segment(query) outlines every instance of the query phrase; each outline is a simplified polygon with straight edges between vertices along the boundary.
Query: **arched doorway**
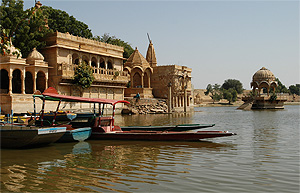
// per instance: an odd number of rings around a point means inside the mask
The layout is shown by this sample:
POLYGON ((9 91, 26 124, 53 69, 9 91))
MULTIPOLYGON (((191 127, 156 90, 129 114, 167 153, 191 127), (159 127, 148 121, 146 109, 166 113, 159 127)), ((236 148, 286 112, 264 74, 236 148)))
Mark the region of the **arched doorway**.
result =
POLYGON ((113 69, 113 65, 111 61, 109 60, 107 64, 107 68, 109 69, 113 69))
POLYGON ((79 58, 78 53, 77 55, 76 53, 72 55, 72 63, 78 65, 79 63, 79 58))
POLYGON ((33 94, 33 82, 34 84, 33 80, 33 77, 31 72, 27 71, 25 77, 25 93, 28 94, 33 94))
POLYGON ((4 69, 1 69, 1 75, 0 79, 1 77, 0 81, 1 79, 0 89, 0 93, 7 94, 9 89, 9 80, 8 71, 4 69))
POLYGON ((105 62, 103 58, 101 58, 100 61, 100 68, 104 68, 105 70, 105 62))
POLYGON ((148 74, 146 73, 144 73, 143 81, 144 83, 144 88, 149 88, 150 84, 149 86, 149 81, 148 74))
POLYGON ((98 67, 97 64, 97 60, 94 56, 91 61, 91 66, 93 67, 94 73, 97 73, 97 69, 94 69, 98 67))
POLYGON ((142 78, 139 72, 135 72, 135 74, 133 76, 133 88, 142 88, 142 78))
POLYGON ((36 89, 40 91, 40 92, 44 92, 46 85, 46 79, 45 74, 41 71, 40 70, 37 74, 36 85, 36 89))
POLYGON ((20 94, 21 92, 22 83, 21 80, 21 71, 18 69, 17 69, 13 71, 12 86, 12 93, 16 93, 20 94))

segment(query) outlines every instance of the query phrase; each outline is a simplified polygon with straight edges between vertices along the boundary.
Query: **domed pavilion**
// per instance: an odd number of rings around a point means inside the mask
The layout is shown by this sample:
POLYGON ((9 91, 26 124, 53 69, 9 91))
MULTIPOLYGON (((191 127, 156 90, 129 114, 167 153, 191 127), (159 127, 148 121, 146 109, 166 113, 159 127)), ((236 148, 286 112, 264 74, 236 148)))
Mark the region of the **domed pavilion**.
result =
POLYGON ((263 67, 255 73, 252 78, 252 82, 250 84, 252 88, 252 91, 253 95, 244 97, 242 99, 245 103, 238 108, 239 109, 283 109, 284 107, 284 102, 288 99, 284 96, 282 96, 275 93, 276 88, 278 84, 274 75, 271 71, 264 67, 263 67), (270 94, 270 90, 275 94, 270 94), (265 92, 267 93, 263 93, 263 90, 267 91, 265 92))
POLYGON ((261 69, 254 74, 252 80, 251 85, 253 93, 257 93, 259 97, 261 95, 261 91, 264 87, 267 91, 267 96, 269 96, 269 90, 272 89, 274 93, 275 91, 275 90, 278 85, 274 75, 272 72, 264 67, 261 68, 261 69), (258 89, 258 93, 257 91, 258 89))

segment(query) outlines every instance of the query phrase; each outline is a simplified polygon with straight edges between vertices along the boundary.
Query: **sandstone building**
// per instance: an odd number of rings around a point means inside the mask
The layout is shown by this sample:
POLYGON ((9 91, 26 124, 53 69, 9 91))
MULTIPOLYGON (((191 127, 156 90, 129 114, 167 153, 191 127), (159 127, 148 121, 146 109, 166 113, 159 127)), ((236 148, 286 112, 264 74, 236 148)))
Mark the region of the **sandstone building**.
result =
POLYGON ((174 65, 157 65, 157 61, 155 52, 153 44, 151 39, 146 54, 146 58, 144 58, 137 48, 129 58, 124 65, 124 71, 128 72, 130 76, 130 84, 129 88, 125 89, 125 97, 133 97, 139 94, 143 98, 158 98, 167 99, 169 106, 169 108, 175 111, 188 111, 192 109, 193 103, 192 91, 191 76, 192 69, 184 66, 174 65))

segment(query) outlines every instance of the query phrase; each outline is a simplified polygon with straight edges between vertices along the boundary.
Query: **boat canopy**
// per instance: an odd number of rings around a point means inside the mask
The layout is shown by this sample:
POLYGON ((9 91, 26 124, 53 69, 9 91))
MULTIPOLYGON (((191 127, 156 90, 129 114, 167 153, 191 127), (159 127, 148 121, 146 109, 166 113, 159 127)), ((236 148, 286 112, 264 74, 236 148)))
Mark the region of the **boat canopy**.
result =
POLYGON ((58 94, 58 93, 55 88, 51 87, 47 88, 42 94, 37 94, 37 93, 32 96, 37 97, 38 97, 42 99, 45 98, 45 100, 57 101, 72 102, 76 102, 91 103, 95 103, 108 104, 115 105, 118 103, 125 103, 130 104, 128 101, 124 100, 103 99, 99 98, 88 98, 73 96, 62 95, 58 94))

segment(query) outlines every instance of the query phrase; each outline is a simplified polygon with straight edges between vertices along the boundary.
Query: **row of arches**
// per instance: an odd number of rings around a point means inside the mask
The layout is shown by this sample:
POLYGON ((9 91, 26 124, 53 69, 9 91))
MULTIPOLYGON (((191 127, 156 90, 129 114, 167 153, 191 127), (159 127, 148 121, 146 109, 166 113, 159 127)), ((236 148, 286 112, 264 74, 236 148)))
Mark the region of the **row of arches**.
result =
POLYGON ((277 86, 278 86, 276 81, 269 82, 265 81, 263 81, 259 83, 257 82, 251 82, 252 91, 253 93, 257 93, 259 97, 260 95, 261 97, 261 90, 265 89, 267 93, 267 96, 269 96, 269 90, 272 89, 274 93, 277 86))
POLYGON ((36 80, 34 80, 34 76, 33 75, 30 71, 26 71, 25 75, 25 79, 24 76, 23 78, 22 71, 18 69, 13 70, 12 77, 10 77, 8 71, 5 69, 1 69, 1 81, 0 88, 1 94, 6 94, 10 93, 19 94, 33 94, 35 90, 40 90, 42 93, 46 88, 46 76, 44 72, 40 71, 38 72, 36 76, 36 80))
POLYGON ((72 56, 72 64, 76 64, 77 65, 81 62, 85 62, 87 64, 91 65, 93 67, 97 68, 112 69, 114 68, 113 63, 113 62, 110 58, 107 62, 103 59, 105 58, 100 58, 99 62, 96 57, 92 57, 90 61, 89 58, 87 56, 83 55, 81 59, 78 54, 74 53, 72 56))
POLYGON ((131 70, 131 72, 129 68, 125 67, 124 71, 126 71, 130 74, 131 88, 151 88, 150 79, 151 81, 152 70, 149 68, 148 68, 144 70, 142 68, 136 67, 131 70))

